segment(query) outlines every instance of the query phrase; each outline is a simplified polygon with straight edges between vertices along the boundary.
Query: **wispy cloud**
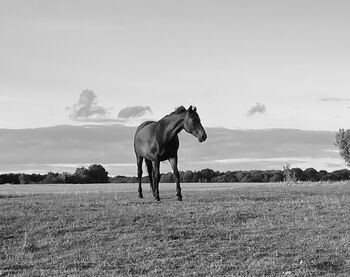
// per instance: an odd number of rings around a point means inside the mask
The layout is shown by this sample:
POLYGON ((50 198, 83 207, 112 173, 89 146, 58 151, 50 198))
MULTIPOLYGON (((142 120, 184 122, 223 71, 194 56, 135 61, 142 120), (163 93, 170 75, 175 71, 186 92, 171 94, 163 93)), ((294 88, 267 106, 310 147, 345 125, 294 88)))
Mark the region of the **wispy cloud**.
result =
POLYGON ((130 118, 138 118, 143 116, 148 113, 152 113, 152 109, 148 106, 129 106, 131 107, 126 107, 121 110, 118 115, 119 118, 129 119, 130 118))
POLYGON ((251 107, 247 113, 247 116, 253 116, 253 115, 258 113, 263 114, 266 112, 266 106, 263 104, 257 103, 252 107, 251 107))
POLYGON ((97 97, 93 90, 84 89, 79 96, 78 102, 75 103, 70 107, 65 108, 70 111, 69 118, 75 121, 94 122, 113 121, 113 119, 109 118, 109 114, 108 110, 104 107, 97 104, 97 97))
POLYGON ((98 105, 97 96, 94 91, 86 89, 81 92, 78 101, 71 106, 66 108, 67 111, 69 111, 69 118, 75 121, 97 123, 106 123, 111 122, 134 125, 134 123, 138 123, 137 119, 142 119, 143 116, 147 114, 152 113, 151 107, 147 106, 132 106, 123 108, 119 113, 118 116, 112 116, 111 113, 112 108, 108 108, 98 105))
POLYGON ((345 98, 329 97, 324 97, 326 98, 321 98, 321 101, 324 102, 349 102, 350 100, 350 98, 345 98))

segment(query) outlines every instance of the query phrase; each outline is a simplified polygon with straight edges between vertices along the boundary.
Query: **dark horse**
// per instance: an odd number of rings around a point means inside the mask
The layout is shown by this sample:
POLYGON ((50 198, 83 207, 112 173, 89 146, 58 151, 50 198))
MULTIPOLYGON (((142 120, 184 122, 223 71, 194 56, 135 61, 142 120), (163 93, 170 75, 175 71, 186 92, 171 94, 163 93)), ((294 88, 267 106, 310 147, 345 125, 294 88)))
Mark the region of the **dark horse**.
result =
POLYGON ((137 160, 138 178, 139 185, 138 189, 139 197, 143 198, 141 182, 142 182, 142 168, 143 158, 145 161, 149 176, 151 188, 154 196, 157 201, 159 201, 160 162, 162 161, 169 160, 175 176, 176 184, 177 197, 180 202, 182 199, 179 174, 177 166, 178 160, 177 154, 179 146, 179 142, 178 133, 183 129, 194 136, 198 138, 199 142, 205 141, 207 137, 206 133, 201 123, 195 107, 190 106, 188 110, 182 106, 174 111, 157 122, 153 121, 148 121, 143 123, 137 128, 134 139, 134 148, 137 160))

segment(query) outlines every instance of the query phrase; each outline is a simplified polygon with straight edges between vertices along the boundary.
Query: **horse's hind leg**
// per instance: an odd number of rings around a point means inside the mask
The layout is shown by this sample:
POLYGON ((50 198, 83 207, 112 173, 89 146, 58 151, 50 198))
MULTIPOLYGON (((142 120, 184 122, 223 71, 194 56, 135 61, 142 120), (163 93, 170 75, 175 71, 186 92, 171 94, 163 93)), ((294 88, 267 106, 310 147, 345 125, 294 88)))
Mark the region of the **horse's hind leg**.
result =
POLYGON ((178 161, 177 157, 172 157, 174 158, 170 158, 169 161, 173 170, 176 183, 176 188, 177 194, 176 194, 179 201, 182 201, 181 187, 180 184, 180 177, 177 165, 178 161))
POLYGON ((152 192, 153 193, 154 193, 153 184, 153 168, 152 161, 150 160, 145 159, 146 166, 148 171, 150 186, 150 188, 152 192))
POLYGON ((154 163, 154 169, 153 188, 154 196, 157 201, 160 201, 159 193, 159 189, 160 173, 160 162, 159 160, 155 160, 154 163))
POLYGON ((139 183, 138 190, 139 198, 143 198, 142 189, 142 166, 143 158, 141 156, 137 156, 137 166, 138 182, 139 183))

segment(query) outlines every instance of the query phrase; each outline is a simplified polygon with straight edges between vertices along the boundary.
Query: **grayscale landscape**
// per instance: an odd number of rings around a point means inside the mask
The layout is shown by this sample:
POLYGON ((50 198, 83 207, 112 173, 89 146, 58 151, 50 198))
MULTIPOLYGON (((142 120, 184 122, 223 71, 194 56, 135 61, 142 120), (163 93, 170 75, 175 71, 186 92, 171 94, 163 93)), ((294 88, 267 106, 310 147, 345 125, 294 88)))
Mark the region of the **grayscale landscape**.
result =
POLYGON ((350 276, 350 81, 350 12, 350 1, 310 0, 241 0, 133 0, 59 0, 0 0, 0 277, 25 276, 298 276, 350 276))

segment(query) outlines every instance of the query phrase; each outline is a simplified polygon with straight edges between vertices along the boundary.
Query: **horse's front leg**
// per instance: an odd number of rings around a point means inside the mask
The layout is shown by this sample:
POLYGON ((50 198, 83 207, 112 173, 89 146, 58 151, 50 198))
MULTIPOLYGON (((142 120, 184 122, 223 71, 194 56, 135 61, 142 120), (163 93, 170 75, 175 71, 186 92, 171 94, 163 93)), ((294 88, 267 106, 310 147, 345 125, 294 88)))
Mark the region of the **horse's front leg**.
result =
POLYGON ((157 201, 160 201, 159 193, 159 189, 160 173, 160 162, 159 160, 155 160, 154 163, 154 174, 153 183, 154 181, 153 190, 154 196, 157 201))
POLYGON ((153 167, 152 162, 153 161, 145 159, 147 160, 144 161, 146 162, 146 166, 148 171, 150 186, 150 190, 152 191, 152 194, 154 190, 153 187, 154 184, 153 179, 154 179, 153 172, 153 167))
POLYGON ((139 198, 143 198, 142 187, 142 166, 143 158, 141 156, 137 156, 137 169, 138 181, 139 187, 138 185, 138 190, 139 198))
POLYGON ((176 183, 176 188, 177 194, 176 194, 179 201, 182 201, 181 187, 180 184, 180 177, 177 165, 178 161, 178 158, 176 157, 172 158, 170 158, 169 161, 173 170, 176 183))

